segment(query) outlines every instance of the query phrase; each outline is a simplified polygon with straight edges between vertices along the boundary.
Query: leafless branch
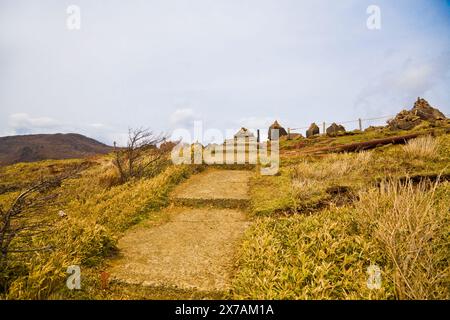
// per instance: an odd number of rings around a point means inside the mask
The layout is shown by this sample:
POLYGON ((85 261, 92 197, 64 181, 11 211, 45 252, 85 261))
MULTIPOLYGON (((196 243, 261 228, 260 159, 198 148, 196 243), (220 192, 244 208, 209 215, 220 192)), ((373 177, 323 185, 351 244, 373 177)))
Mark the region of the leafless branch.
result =
POLYGON ((72 177, 77 174, 82 168, 80 167, 53 178, 39 181, 20 193, 6 210, 0 206, 0 271, 6 266, 9 253, 29 252, 46 250, 48 247, 41 248, 21 249, 23 248, 10 249, 14 239, 26 237, 31 237, 45 231, 48 226, 47 222, 37 219, 36 214, 43 211, 44 208, 54 201, 56 194, 52 193, 53 189, 60 187, 63 180, 72 177))
POLYGON ((113 162, 118 171, 122 183, 134 177, 141 177, 149 167, 161 160, 167 152, 158 148, 158 144, 166 140, 165 136, 161 134, 157 135, 147 129, 139 128, 137 129, 129 129, 127 146, 123 148, 119 148, 115 146, 115 158, 113 162))

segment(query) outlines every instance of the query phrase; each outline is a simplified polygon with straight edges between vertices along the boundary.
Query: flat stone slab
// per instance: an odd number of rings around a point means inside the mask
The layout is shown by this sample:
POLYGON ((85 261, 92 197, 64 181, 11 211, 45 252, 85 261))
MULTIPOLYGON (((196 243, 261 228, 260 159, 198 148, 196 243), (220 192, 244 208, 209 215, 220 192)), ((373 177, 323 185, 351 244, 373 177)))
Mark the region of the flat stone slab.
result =
MULTIPOLYGON (((129 230, 125 236, 118 243, 120 253, 119 257, 111 261, 111 278, 127 283, 148 286, 169 286, 186 289, 193 289, 209 291, 224 290, 230 287, 235 259, 235 253, 240 238, 249 224, 242 211, 231 209, 189 208, 178 207, 166 210, 170 217, 168 222, 156 227, 148 227, 144 223, 129 230)), ((237 171, 229 181, 236 181, 242 182, 242 173, 237 171)))
POLYGON ((249 192, 248 181, 253 172, 244 170, 219 170, 209 169, 207 171, 194 176, 178 186, 173 193, 173 198, 188 199, 236 199, 249 200, 249 192))

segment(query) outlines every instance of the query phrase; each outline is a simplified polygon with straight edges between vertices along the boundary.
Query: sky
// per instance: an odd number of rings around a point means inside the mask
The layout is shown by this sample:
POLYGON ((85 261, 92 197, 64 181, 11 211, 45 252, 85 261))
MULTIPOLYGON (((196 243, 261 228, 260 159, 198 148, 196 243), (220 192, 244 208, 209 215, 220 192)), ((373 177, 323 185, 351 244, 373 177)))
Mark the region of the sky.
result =
MULTIPOLYGON (((311 122, 327 123, 394 115, 402 109, 410 109, 419 95, 446 114, 450 114, 450 0, 339 0, 129 0, 39 0, 0 0, 0 136, 38 133, 77 132, 110 144, 116 141, 123 145, 129 128, 143 127, 168 134, 179 128, 193 129, 193 120, 202 121, 204 130, 237 131, 241 126, 266 132, 269 125, 276 119, 285 127, 296 128, 308 126, 311 122), (74 16, 66 10, 71 4, 80 8, 80 29, 70 30, 66 21, 74 16), (366 9, 375 4, 380 10, 379 29, 368 28, 367 21, 373 14, 366 9)), ((366 121, 363 125, 382 124, 385 120, 377 122, 366 121)))

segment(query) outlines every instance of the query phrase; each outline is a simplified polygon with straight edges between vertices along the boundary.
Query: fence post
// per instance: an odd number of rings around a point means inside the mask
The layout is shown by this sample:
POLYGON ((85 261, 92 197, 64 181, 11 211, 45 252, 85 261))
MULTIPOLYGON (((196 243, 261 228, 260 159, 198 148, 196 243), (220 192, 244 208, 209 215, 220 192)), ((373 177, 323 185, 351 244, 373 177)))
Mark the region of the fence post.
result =
POLYGON ((359 130, 362 131, 362 122, 361 118, 358 119, 359 125, 359 130))
POLYGON ((323 123, 323 134, 325 135, 326 128, 324 127, 326 127, 326 123, 324 121, 323 123))
POLYGON ((288 128, 288 140, 292 139, 291 138, 291 130, 292 129, 288 128))

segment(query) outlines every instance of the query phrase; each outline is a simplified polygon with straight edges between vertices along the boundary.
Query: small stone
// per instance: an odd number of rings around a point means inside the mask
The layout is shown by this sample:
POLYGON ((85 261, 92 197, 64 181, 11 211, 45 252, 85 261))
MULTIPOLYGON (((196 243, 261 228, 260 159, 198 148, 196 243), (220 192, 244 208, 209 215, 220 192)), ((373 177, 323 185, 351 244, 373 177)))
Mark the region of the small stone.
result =
POLYGON ((67 214, 62 210, 61 209, 58 213, 59 217, 63 218, 67 216, 67 214))

